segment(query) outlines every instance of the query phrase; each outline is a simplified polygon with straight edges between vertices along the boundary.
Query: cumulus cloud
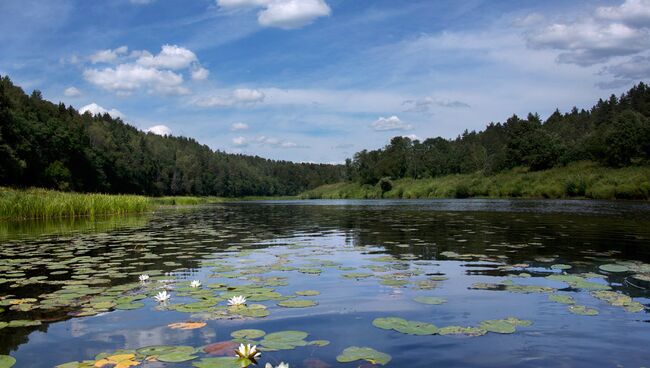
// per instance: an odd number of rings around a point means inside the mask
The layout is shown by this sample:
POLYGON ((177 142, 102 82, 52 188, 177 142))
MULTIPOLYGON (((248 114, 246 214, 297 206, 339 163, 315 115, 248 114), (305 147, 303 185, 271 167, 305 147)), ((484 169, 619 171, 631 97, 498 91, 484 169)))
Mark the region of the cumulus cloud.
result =
POLYGON ((185 48, 174 45, 163 45, 161 50, 157 55, 153 55, 147 51, 143 51, 137 60, 137 64, 148 67, 177 70, 187 68, 198 60, 195 54, 191 51, 185 48))
POLYGON ((331 10, 327 3, 323 0, 217 0, 217 4, 224 8, 263 8, 258 13, 258 23, 263 26, 290 29, 299 28, 309 24, 318 18, 331 15, 331 10))
POLYGON ((108 113, 111 117, 116 118, 123 118, 124 116, 119 110, 113 109, 108 110, 101 106, 96 103, 91 103, 80 108, 79 111, 80 114, 83 114, 87 112, 91 113, 93 115, 102 115, 108 113))
POLYGON ((201 107, 222 107, 251 106, 264 101, 265 95, 262 91, 255 89, 239 88, 232 91, 229 95, 223 96, 218 95, 202 97, 194 101, 194 104, 201 107))
POLYGON ((297 144, 297 143, 287 140, 280 139, 272 137, 262 136, 258 136, 255 140, 256 143, 274 148, 286 149, 293 148, 307 148, 307 146, 297 144))
POLYGON ((401 120, 396 116, 391 116, 389 117, 380 117, 370 125, 373 130, 378 131, 407 131, 413 129, 412 125, 406 123, 401 120))
POLYGON ((583 18, 572 22, 560 22, 552 24, 527 34, 527 40, 530 47, 541 49, 552 49, 560 51, 557 61, 561 63, 577 64, 583 67, 606 62, 615 57, 634 55, 648 50, 650 43, 650 0, 627 0, 620 5, 612 7, 597 7, 592 15, 583 18))
POLYGON ((162 136, 167 136, 172 134, 172 130, 168 127, 164 125, 155 125, 144 130, 145 132, 154 134, 162 136))
POLYGON ((415 100, 407 100, 402 103, 406 108, 405 112, 414 112, 419 113, 430 114, 432 109, 436 107, 451 108, 470 108, 470 105, 464 102, 455 100, 437 98, 428 96, 423 98, 415 100))
POLYGON ((596 84, 602 88, 610 88, 624 86, 632 84, 642 80, 650 79, 650 56, 635 56, 624 62, 604 67, 601 72, 602 75, 609 75, 615 79, 607 82, 603 82, 596 84))
POLYGON ((246 124, 241 122, 237 122, 232 124, 230 130, 233 131, 241 131, 248 130, 249 128, 248 124, 246 124))
POLYGON ((109 67, 102 69, 86 69, 83 74, 85 79, 91 83, 110 91, 114 91, 124 95, 142 88, 147 88, 151 92, 156 92, 164 94, 185 94, 190 93, 188 89, 182 86, 183 78, 181 75, 169 70, 162 70, 128 63, 130 64, 122 64, 115 67, 109 67))
POLYGON ((100 68, 86 68, 83 73, 85 80, 103 89, 114 92, 120 95, 128 95, 137 90, 144 89, 148 92, 171 95, 181 95, 190 93, 188 88, 183 85, 185 79, 182 72, 188 72, 192 80, 205 80, 209 75, 209 71, 201 66, 195 53, 185 48, 175 45, 163 45, 160 52, 155 55, 145 50, 135 50, 128 54, 128 48, 124 46, 113 50, 101 50, 89 57, 93 64, 102 63, 109 63, 114 64, 100 68))
POLYGON ((115 49, 107 49, 98 51, 89 57, 90 61, 94 64, 99 63, 109 63, 113 62, 123 55, 127 54, 128 50, 128 46, 122 46, 115 49))
POLYGON ((69 87, 64 90, 64 96, 69 97, 79 97, 81 94, 80 90, 75 87, 69 87))
POLYGON ((248 140, 244 137, 240 136, 232 139, 232 144, 235 146, 239 147, 243 147, 248 146, 248 140))

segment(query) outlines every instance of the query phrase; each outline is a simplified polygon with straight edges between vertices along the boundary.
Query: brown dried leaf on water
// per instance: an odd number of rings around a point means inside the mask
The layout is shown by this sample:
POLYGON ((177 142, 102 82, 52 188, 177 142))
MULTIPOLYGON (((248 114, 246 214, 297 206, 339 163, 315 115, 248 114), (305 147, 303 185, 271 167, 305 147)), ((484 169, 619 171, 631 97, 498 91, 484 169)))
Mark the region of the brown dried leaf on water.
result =
POLYGON ((208 324, 204 322, 193 322, 189 321, 191 322, 182 322, 169 324, 168 327, 172 329, 188 330, 192 330, 202 328, 204 327, 208 324))

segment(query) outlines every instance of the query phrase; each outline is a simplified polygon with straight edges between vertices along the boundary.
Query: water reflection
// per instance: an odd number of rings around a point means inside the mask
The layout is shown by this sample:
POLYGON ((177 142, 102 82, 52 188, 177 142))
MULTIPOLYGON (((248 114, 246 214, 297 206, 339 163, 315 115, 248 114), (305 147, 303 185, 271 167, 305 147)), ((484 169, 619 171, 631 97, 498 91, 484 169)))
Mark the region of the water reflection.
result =
MULTIPOLYGON (((439 366, 597 366, 608 365, 641 366, 650 359, 645 347, 650 336, 646 312, 630 313, 595 299, 589 291, 568 287, 565 283, 548 280, 547 276, 566 272, 609 287, 648 305, 648 290, 627 284, 632 272, 601 272, 599 265, 628 263, 630 268, 650 264, 650 211, 645 203, 554 201, 457 201, 279 202, 221 204, 182 211, 162 211, 140 219, 107 221, 103 224, 51 225, 41 227, 48 235, 22 230, 31 236, 5 237, 0 248, 0 298, 35 298, 34 309, 20 311, 5 304, 0 321, 41 320, 41 326, 0 329, 0 353, 17 357, 20 366, 47 367, 69 361, 89 359, 100 352, 161 344, 199 346, 230 339, 229 332, 247 327, 272 331, 292 329, 306 331, 315 339, 330 339, 331 345, 320 348, 313 347, 265 354, 276 360, 292 361, 291 367, 302 367, 309 358, 337 366, 336 355, 350 345, 370 345, 393 356, 393 365, 418 367, 439 366), (47 296, 71 287, 71 281, 102 290, 133 284, 141 272, 160 276, 170 273, 180 281, 198 279, 205 285, 217 282, 233 286, 278 281, 274 289, 286 296, 301 290, 317 289, 317 306, 303 309, 279 308, 274 301, 263 301, 271 314, 264 318, 208 321, 208 327, 193 331, 170 330, 166 324, 188 320, 196 316, 176 311, 158 311, 149 297, 142 300, 145 308, 111 311, 84 318, 71 317, 88 306, 78 305, 67 308, 39 308, 47 296), (514 316, 535 322, 513 335, 488 334, 480 337, 415 336, 380 330, 371 325, 374 318, 392 316, 444 326, 477 326, 481 321, 514 316), (501 284, 552 287, 601 312, 597 317, 569 314, 566 306, 549 301, 547 293, 519 293, 472 288, 476 283, 501 284), (424 295, 445 298, 446 304, 432 306, 415 303, 412 298, 424 295), (570 265, 570 269, 551 268, 555 265, 570 265)), ((172 304, 189 302, 175 291, 172 304)), ((191 362, 173 366, 191 367, 191 362)))

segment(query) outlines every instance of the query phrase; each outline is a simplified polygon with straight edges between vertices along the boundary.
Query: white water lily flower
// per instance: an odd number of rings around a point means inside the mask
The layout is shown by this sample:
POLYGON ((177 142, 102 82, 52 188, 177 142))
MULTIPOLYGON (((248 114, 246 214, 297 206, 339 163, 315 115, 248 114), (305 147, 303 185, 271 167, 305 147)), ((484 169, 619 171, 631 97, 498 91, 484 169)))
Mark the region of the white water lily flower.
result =
POLYGON ((155 300, 159 302, 164 302, 168 301, 171 297, 171 296, 166 290, 162 290, 164 291, 157 293, 154 297, 155 300))
POLYGON ((261 353, 257 350, 257 346, 256 345, 252 346, 252 348, 250 344, 244 345, 245 344, 240 344, 239 348, 235 351, 236 355, 240 358, 243 359, 247 359, 255 363, 256 363, 256 359, 258 359, 261 355, 261 353))
POLYGON ((228 300, 228 305, 231 306, 241 306, 245 305, 247 301, 245 297, 241 295, 233 297, 232 298, 228 300))
POLYGON ((139 280, 142 282, 145 282, 149 280, 150 276, 146 274, 143 274, 139 276, 139 280))
POLYGON ((193 280, 190 284, 191 287, 193 288, 197 288, 201 286, 202 285, 200 281, 198 280, 193 280))
MULTIPOLYGON (((289 368, 289 364, 287 363, 282 362, 277 366, 274 368, 289 368)), ((273 368, 273 366, 269 363, 268 362, 265 366, 265 368, 273 368)))

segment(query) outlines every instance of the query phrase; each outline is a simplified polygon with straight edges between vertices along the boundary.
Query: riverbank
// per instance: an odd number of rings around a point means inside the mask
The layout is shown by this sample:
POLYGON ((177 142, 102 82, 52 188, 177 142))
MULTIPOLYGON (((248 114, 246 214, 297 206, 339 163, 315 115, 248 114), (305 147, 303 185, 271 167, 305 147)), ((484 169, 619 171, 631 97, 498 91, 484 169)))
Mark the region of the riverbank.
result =
POLYGON ((89 217, 108 215, 119 215, 146 212, 160 206, 187 206, 236 201, 245 201, 275 199, 293 199, 297 197, 245 197, 241 198, 173 196, 165 197, 150 197, 135 195, 117 195, 86 193, 71 193, 37 188, 21 189, 0 188, 0 220, 22 220, 31 219, 46 220, 62 218, 89 217))
POLYGON ((303 199, 368 199, 389 198, 393 199, 486 197, 491 198, 552 198, 629 199, 650 200, 650 167, 640 167, 612 168, 604 167, 592 162, 579 162, 543 171, 530 172, 522 167, 487 177, 481 173, 446 176, 426 179, 401 179, 392 181, 392 189, 382 193, 381 187, 348 182, 322 186, 303 193, 299 197, 303 199))

